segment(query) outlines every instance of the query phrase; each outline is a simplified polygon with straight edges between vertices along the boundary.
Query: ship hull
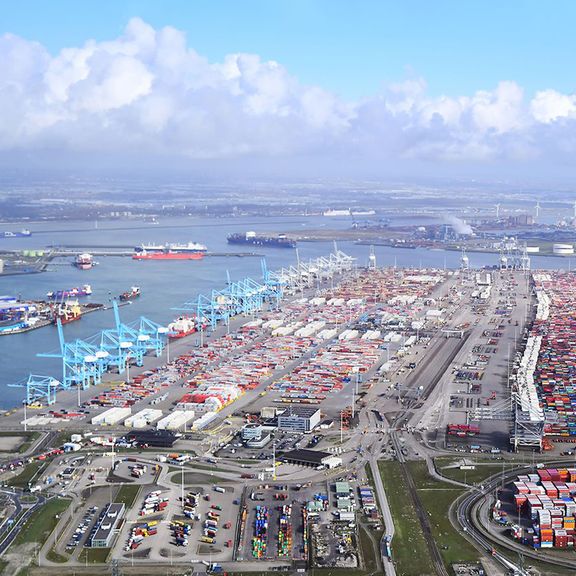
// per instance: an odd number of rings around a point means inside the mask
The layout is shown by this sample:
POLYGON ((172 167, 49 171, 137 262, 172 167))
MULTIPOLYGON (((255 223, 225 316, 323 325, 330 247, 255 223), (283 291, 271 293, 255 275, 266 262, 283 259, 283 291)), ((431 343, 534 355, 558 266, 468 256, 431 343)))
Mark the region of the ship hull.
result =
POLYGON ((32 233, 18 232, 4 232, 0 234, 0 237, 7 238, 24 238, 31 237, 32 233))
POLYGON ((204 253, 184 252, 175 252, 173 253, 136 253, 132 255, 132 259, 137 260, 199 260, 204 257, 204 253))
POLYGON ((77 314, 79 315, 74 315, 66 317, 67 316, 59 316, 54 318, 53 320, 53 324, 57 324, 57 320, 59 319, 62 325, 70 323, 81 319, 81 314, 77 314))
POLYGON ((168 333, 168 338, 171 340, 177 340, 183 338, 192 334, 196 333, 196 329, 194 328, 192 329, 187 331, 173 332, 168 333))
POLYGON ((265 247, 276 248, 285 248, 292 249, 296 248, 296 241, 286 238, 281 238, 262 236, 246 236, 242 234, 234 235, 228 236, 227 241, 229 244, 248 245, 265 247))

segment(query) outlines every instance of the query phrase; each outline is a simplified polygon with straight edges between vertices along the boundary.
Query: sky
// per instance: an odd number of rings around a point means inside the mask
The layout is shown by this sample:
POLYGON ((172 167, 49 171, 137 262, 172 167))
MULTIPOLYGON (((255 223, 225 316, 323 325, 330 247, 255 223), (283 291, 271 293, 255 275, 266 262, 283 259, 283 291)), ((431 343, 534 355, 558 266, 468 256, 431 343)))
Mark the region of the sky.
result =
POLYGON ((0 3, 0 164, 46 163, 66 169, 74 162, 110 165, 170 167, 180 165, 219 167, 248 166, 281 172, 382 174, 391 173, 502 175, 525 173, 573 176, 576 119, 575 72, 576 37, 573 33, 576 5, 573 1, 497 0, 360 0, 123 0, 24 0, 0 3))

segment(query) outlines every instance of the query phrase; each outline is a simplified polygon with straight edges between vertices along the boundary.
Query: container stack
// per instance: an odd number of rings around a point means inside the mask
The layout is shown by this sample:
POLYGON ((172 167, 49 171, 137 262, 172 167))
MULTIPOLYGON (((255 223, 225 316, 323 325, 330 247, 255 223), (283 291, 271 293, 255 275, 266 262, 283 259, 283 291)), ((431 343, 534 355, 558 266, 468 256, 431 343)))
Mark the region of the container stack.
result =
MULTIPOLYGON (((574 548, 576 538, 576 469, 540 469, 537 474, 522 475, 513 483, 514 501, 519 514, 527 516, 532 526, 528 531, 532 538, 522 538, 523 542, 530 544, 535 548, 574 548)), ((518 526, 516 532, 519 538, 522 530, 518 526)))
POLYGON ((535 274, 534 278, 538 304, 536 320, 534 324, 532 337, 540 339, 540 349, 535 367, 534 378, 547 423, 544 430, 544 434, 564 442, 576 442, 576 364, 576 275, 570 272, 551 272, 544 274, 535 274))
POLYGON ((255 511, 254 537, 252 539, 252 554, 254 558, 260 559, 266 556, 268 521, 269 516, 268 507, 257 505, 255 511))
POLYGON ((278 557, 291 557, 292 547, 292 524, 291 517, 292 509, 291 505, 284 505, 280 507, 281 514, 279 520, 278 547, 278 557))

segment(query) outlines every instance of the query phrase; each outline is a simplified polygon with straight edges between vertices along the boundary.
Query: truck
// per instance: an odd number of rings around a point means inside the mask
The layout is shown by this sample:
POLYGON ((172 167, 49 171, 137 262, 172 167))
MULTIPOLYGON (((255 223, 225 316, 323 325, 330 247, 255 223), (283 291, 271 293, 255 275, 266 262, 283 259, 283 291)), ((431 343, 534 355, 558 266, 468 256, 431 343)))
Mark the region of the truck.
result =
POLYGON ((226 489, 220 486, 214 486, 214 491, 221 493, 225 493, 226 491, 226 489))

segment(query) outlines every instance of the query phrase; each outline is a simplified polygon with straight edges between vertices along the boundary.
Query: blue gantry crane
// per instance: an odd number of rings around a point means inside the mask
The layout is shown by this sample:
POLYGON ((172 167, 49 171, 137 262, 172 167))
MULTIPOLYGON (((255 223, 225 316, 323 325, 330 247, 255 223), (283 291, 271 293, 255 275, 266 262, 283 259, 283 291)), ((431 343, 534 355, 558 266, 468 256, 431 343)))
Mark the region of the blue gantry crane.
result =
POLYGON ((58 334, 60 346, 60 351, 53 353, 40 353, 36 355, 40 357, 61 358, 63 367, 63 376, 61 382, 62 387, 65 391, 73 386, 80 386, 84 389, 88 387, 91 383, 99 383, 106 365, 103 361, 102 353, 97 346, 88 342, 78 339, 71 342, 65 342, 61 321, 58 318, 57 323, 58 334))
MULTIPOLYGON (((105 330, 86 340, 77 339, 69 342, 65 340, 61 322, 58 320, 57 324, 60 347, 59 352, 49 353, 38 353, 39 357, 61 358, 62 362, 62 373, 61 388, 66 391, 75 385, 83 389, 101 383, 103 374, 114 366, 122 374, 130 360, 140 367, 143 363, 143 356, 150 350, 154 351, 158 357, 165 347, 168 329, 144 317, 129 325, 121 322, 117 303, 114 301, 115 328, 105 330)), ((36 380, 31 380, 30 391, 39 389, 36 380)))
POLYGON ((46 376, 31 374, 28 377, 19 382, 7 385, 10 387, 26 387, 26 397, 25 401, 27 405, 38 403, 49 405, 55 404, 56 398, 56 393, 57 387, 61 385, 59 381, 50 376, 46 376))

